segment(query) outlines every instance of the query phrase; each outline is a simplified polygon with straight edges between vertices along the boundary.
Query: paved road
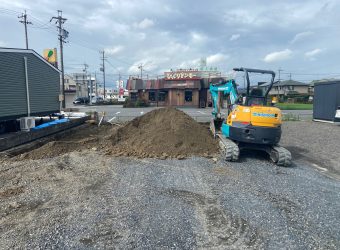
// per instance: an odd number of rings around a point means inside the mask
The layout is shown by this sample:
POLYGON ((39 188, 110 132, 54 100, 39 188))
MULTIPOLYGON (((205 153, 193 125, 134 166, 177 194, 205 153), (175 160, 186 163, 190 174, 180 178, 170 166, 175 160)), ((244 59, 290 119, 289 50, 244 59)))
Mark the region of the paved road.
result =
MULTIPOLYGON (((80 111, 85 112, 90 111, 105 112, 108 120, 113 117, 118 121, 125 121, 130 120, 136 117, 151 111, 158 108, 157 107, 137 108, 124 108, 119 105, 111 105, 109 106, 76 106, 74 107, 79 108, 80 111)), ((210 122, 211 116, 212 108, 206 108, 202 109, 189 107, 178 108, 183 111, 195 119, 200 122, 210 122)), ((299 119, 311 119, 312 115, 312 110, 282 110, 283 114, 292 114, 301 118, 299 119)), ((223 109, 222 112, 226 112, 223 109)))

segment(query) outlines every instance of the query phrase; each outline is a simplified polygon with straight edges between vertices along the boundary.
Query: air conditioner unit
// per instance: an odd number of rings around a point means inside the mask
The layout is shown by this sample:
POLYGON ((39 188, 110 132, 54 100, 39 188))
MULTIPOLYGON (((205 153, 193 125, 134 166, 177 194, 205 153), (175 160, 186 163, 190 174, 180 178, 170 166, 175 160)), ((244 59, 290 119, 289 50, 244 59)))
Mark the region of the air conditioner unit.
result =
POLYGON ((340 106, 339 106, 336 111, 335 115, 334 122, 340 124, 340 106))
POLYGON ((32 117, 22 117, 24 118, 20 118, 20 127, 21 131, 30 131, 31 128, 35 127, 35 119, 32 117))

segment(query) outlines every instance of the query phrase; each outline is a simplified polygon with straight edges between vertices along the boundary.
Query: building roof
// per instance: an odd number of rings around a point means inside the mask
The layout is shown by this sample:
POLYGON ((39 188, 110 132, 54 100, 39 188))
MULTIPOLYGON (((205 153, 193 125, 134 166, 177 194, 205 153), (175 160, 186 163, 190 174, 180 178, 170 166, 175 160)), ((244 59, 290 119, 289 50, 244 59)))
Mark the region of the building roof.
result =
MULTIPOLYGON (((309 84, 293 80, 286 80, 284 81, 280 81, 280 82, 278 81, 274 82, 273 86, 309 86, 309 84)), ((259 87, 265 87, 270 85, 270 83, 269 82, 259 85, 259 87)))
POLYGON ((315 80, 311 82, 310 86, 320 85, 325 84, 336 83, 340 83, 340 79, 330 78, 332 79, 327 79, 315 80))
POLYGON ((51 67, 59 73, 61 73, 61 71, 48 62, 39 54, 35 51, 31 49, 27 49, 13 48, 8 48, 0 47, 0 54, 1 52, 6 53, 29 53, 34 55, 42 61, 51 67))

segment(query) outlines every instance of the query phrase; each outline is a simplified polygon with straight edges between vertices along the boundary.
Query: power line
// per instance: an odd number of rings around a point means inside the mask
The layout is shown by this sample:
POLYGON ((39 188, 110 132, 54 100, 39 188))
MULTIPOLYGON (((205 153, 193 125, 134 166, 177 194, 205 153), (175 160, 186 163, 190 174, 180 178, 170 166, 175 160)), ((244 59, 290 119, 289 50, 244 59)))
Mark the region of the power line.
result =
POLYGON ((340 73, 297 73, 291 72, 289 73, 283 73, 281 74, 286 74, 290 75, 288 74, 297 75, 312 75, 310 76, 317 75, 315 76, 322 75, 339 75, 340 73))
POLYGON ((55 30, 55 27, 48 21, 49 22, 44 22, 37 18, 32 15, 30 15, 33 20, 34 18, 35 22, 35 23, 39 24, 39 27, 36 28, 44 28, 48 29, 55 30))

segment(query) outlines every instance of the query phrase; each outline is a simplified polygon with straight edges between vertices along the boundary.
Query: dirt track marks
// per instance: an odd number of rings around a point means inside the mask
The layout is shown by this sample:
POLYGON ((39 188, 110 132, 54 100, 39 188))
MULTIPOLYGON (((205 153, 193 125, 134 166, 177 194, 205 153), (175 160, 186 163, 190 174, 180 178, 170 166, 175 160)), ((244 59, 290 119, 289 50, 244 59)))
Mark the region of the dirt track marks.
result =
POLYGON ((228 247, 228 249, 233 249, 252 248, 256 249, 261 248, 262 243, 262 239, 259 233, 255 228, 251 227, 247 221, 240 217, 237 217, 230 214, 226 214, 221 207, 217 198, 211 197, 206 197, 200 194, 182 190, 166 189, 161 192, 162 194, 181 199, 195 207, 197 219, 200 221, 203 231, 203 232, 198 233, 197 240, 198 247, 211 248, 223 248, 228 247))

